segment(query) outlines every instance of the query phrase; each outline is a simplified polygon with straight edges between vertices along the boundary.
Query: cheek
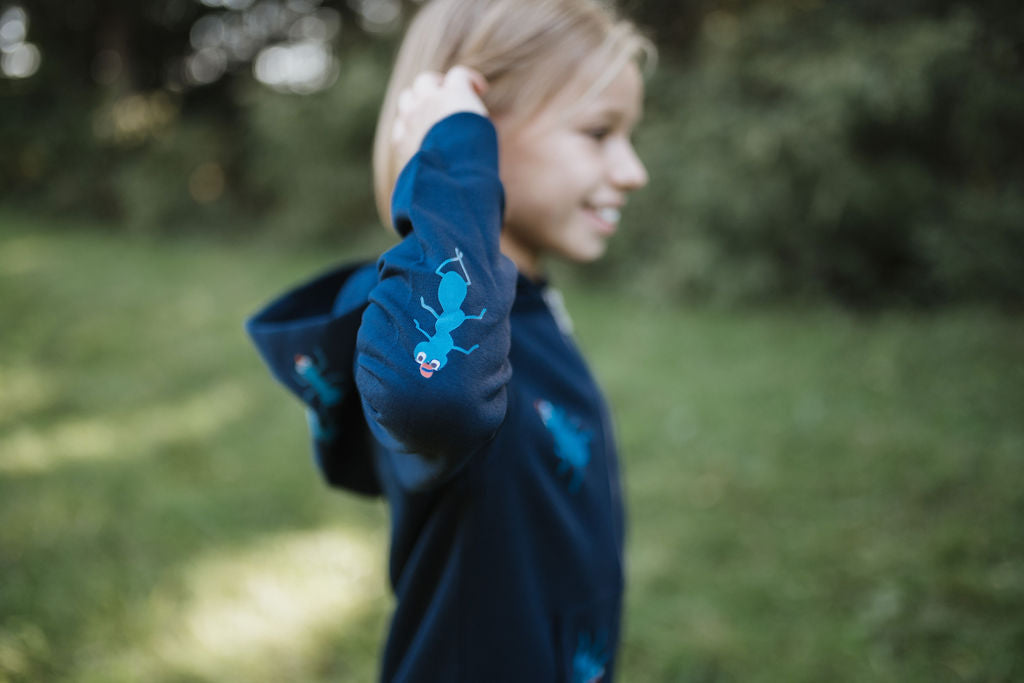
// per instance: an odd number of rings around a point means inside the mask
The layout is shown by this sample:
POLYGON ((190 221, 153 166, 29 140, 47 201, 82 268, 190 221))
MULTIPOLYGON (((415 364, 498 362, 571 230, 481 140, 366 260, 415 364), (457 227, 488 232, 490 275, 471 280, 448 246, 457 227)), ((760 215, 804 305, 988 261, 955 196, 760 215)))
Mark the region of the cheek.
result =
POLYGON ((520 165, 509 170, 507 178, 503 178, 507 195, 514 201, 523 204, 543 205, 553 207, 577 200, 585 191, 587 184, 587 169, 578 164, 566 163, 564 159, 538 158, 533 163, 520 165))
POLYGON ((551 202, 549 189, 550 183, 542 167, 536 167, 534 173, 528 173, 529 169, 525 169, 522 173, 510 173, 503 181, 506 199, 507 217, 511 219, 529 219, 536 220, 538 214, 546 213, 546 208, 551 202))
POLYGON ((574 144, 573 140, 550 136, 541 144, 516 145, 511 140, 506 148, 510 151, 502 157, 500 172, 506 198, 506 221, 522 224, 545 224, 553 221, 561 223, 575 210, 581 207, 589 191, 594 165, 574 144))
POLYGON ((573 218, 573 214, 580 206, 579 200, 563 185, 556 184, 558 179, 538 174, 515 189, 508 199, 508 218, 531 232, 545 232, 564 226, 573 218))

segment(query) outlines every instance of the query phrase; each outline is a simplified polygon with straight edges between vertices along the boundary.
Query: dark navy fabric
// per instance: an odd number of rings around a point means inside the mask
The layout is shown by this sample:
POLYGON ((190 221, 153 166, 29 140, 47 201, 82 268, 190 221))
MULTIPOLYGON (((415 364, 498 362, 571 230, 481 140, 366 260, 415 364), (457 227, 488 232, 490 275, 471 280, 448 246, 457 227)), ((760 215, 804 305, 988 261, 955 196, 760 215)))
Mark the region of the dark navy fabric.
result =
POLYGON ((246 328, 274 375, 306 404, 318 462, 329 483, 364 493, 382 493, 391 508, 390 580, 397 602, 382 660, 382 681, 464 683, 608 683, 613 677, 623 589, 623 510, 614 441, 606 405, 572 339, 563 333, 545 300, 545 287, 521 276, 497 248, 503 209, 496 132, 487 118, 461 112, 436 124, 399 178, 392 203, 395 226, 404 238, 373 266, 346 266, 291 291, 250 319, 246 328))

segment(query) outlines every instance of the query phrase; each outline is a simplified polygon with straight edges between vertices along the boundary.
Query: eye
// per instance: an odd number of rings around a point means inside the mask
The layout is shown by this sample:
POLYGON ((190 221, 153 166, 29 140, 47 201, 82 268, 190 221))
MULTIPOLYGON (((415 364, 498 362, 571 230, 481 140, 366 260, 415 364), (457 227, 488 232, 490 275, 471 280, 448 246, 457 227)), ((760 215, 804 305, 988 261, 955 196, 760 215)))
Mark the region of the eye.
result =
POLYGON ((596 126, 594 127, 583 129, 583 134, 592 139, 598 142, 602 142, 611 134, 612 130, 610 127, 604 126, 596 126))
POLYGON ((439 369, 440 365, 440 361, 435 359, 430 362, 430 365, 435 371, 439 369))
POLYGON ((425 352, 421 351, 416 355, 415 360, 418 363, 423 364, 425 360, 426 356, 425 352))

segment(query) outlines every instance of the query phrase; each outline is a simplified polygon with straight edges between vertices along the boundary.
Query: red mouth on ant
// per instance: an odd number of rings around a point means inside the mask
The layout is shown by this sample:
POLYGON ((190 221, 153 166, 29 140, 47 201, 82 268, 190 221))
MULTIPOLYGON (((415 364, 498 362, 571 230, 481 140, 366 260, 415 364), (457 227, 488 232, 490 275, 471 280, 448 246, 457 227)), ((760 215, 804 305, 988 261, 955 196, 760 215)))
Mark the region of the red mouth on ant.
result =
POLYGON ((424 363, 420 367, 420 371, 421 375, 425 378, 430 378, 435 371, 433 367, 429 364, 424 363))

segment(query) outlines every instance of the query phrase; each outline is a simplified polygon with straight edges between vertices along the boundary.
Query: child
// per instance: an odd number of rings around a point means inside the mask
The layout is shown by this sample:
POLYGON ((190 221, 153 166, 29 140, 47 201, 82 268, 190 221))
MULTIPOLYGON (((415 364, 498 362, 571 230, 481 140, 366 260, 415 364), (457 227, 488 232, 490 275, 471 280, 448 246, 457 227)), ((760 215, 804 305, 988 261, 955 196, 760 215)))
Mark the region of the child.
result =
POLYGON ((372 265, 343 267, 285 295, 248 321, 248 331, 276 377, 306 402, 319 465, 330 484, 388 497, 391 512, 390 581, 398 599, 383 657, 382 680, 457 682, 611 682, 619 634, 623 579, 623 508, 611 422, 602 396, 574 345, 566 316, 544 283, 543 259, 547 254, 588 262, 602 255, 628 193, 646 184, 646 172, 631 147, 630 132, 640 115, 642 87, 639 66, 653 48, 597 0, 430 0, 416 17, 401 48, 378 124, 374 163, 379 206, 402 240, 372 265))

